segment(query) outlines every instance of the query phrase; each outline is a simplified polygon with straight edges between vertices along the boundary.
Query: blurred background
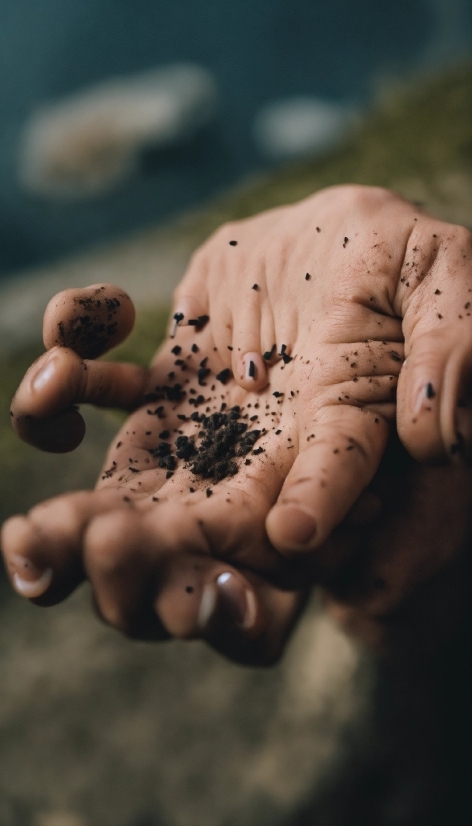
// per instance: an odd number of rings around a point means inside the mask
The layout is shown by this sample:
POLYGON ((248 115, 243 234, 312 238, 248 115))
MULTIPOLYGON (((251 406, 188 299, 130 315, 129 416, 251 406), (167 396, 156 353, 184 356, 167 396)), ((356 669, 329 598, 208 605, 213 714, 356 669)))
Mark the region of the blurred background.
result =
POLYGON ((339 139, 358 114, 362 114, 382 87, 412 73, 457 62, 469 52, 472 35, 471 10, 468 0, 296 0, 240 0, 231 4, 216 0, 137 1, 119 0, 0 0, 0 54, 2 78, 0 89, 0 274, 54 260, 59 256, 163 219, 202 201, 229 184, 297 154, 322 150, 339 139), (140 118, 126 100, 126 81, 141 73, 185 63, 209 73, 205 78, 197 77, 192 101, 185 102, 185 92, 171 75, 161 83, 176 107, 191 107, 187 119, 174 112, 175 129, 168 134, 158 112, 170 102, 155 96, 156 124, 132 136, 111 116, 106 128, 96 109, 93 124, 88 116, 93 100, 80 111, 80 96, 113 77, 122 87, 121 120, 140 118), (31 121, 45 106, 68 107, 54 123, 47 142, 59 143, 48 159, 38 130, 31 136, 31 121), (131 171, 122 157, 122 175, 106 180, 107 150, 119 151, 120 142, 133 144, 138 153, 131 171), (87 164, 100 167, 102 163, 103 186, 91 192, 87 189, 87 164), (69 136, 78 158, 64 162, 63 147, 69 136), (75 139, 67 128, 68 117, 75 139))
MULTIPOLYGON (((10 399, 26 367, 41 351, 41 317, 48 299, 60 289, 107 280, 127 288, 139 307, 135 332, 115 356, 146 363, 163 335, 172 290, 184 271, 191 252, 221 223, 303 197, 326 185, 349 182, 388 186, 433 210, 440 217, 472 227, 472 15, 469 0, 237 0, 154 0, 0 0, 0 520, 60 491, 93 486, 106 447, 120 424, 113 412, 88 411, 85 442, 70 456, 42 455, 12 436, 8 413, 10 399)), ((151 646, 124 640, 93 617, 87 585, 56 609, 43 611, 18 598, 0 575, 0 826, 423 826, 471 826, 470 622, 465 616, 435 648, 416 645, 387 663, 356 646, 325 615, 315 593, 280 663, 269 672, 232 666, 198 643, 151 646)))

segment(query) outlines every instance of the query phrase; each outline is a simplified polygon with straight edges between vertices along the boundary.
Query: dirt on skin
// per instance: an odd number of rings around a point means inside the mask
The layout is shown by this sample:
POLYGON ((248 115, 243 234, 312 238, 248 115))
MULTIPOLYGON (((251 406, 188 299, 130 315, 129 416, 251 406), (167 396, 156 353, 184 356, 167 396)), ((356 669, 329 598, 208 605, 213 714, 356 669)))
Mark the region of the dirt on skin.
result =
MULTIPOLYGON (((391 663, 375 662, 357 648, 313 604, 300 623, 282 662, 268 672, 229 664, 199 643, 152 645, 128 641, 100 624, 91 611, 87 586, 56 608, 43 611, 14 595, 4 581, 0 585, 0 826, 64 826, 79 822, 85 826, 319 826, 440 826, 465 826, 471 823, 470 786, 470 631, 467 627, 430 656, 420 651, 391 663)), ((314 189, 348 180, 391 187, 447 219, 471 226, 470 69, 467 65, 390 98, 368 120, 353 143, 324 158, 285 169, 226 196, 207 209, 189 215, 171 228, 153 230, 134 240, 47 269, 43 283, 36 273, 2 300, 1 329, 21 344, 31 329, 35 347, 12 353, 1 361, 3 424, 0 433, 2 464, 0 507, 3 519, 63 490, 90 487, 99 471, 104 451, 118 430, 118 421, 102 411, 87 412, 87 439, 72 455, 41 454, 12 436, 8 419, 9 402, 23 370, 41 351, 39 318, 49 297, 67 284, 97 282, 105 268, 111 281, 139 290, 144 305, 134 335, 116 351, 116 358, 147 362, 165 325, 162 309, 149 310, 149 298, 170 297, 169 271, 176 282, 191 250, 222 222, 303 197, 314 189), (34 309, 15 310, 27 296, 34 296, 34 309)))

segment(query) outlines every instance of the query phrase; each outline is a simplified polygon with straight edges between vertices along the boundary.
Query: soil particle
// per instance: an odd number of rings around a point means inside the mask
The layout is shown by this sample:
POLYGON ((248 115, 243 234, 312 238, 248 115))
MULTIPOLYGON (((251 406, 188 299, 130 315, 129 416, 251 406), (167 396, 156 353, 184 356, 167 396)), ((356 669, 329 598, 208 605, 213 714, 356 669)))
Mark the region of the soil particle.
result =
POLYGON ((205 380, 210 374, 210 369, 203 366, 202 366, 198 369, 197 373, 198 383, 201 386, 206 386, 206 384, 205 380))
POLYGON ((276 351, 276 345, 274 344, 271 349, 272 350, 264 352, 263 357, 264 361, 270 361, 273 357, 276 351))
POLYGON ((226 384, 229 379, 230 379, 231 375, 231 371, 229 368, 225 368, 216 375, 216 379, 222 383, 222 384, 226 384))
POLYGON ((67 322, 59 322, 57 329, 57 340, 60 345, 68 347, 76 351, 84 358, 94 359, 107 350, 110 340, 117 334, 118 324, 115 319, 121 304, 118 298, 99 298, 94 296, 73 299, 77 309, 76 315, 67 322))
POLYGON ((206 325, 210 319, 208 315, 201 315, 194 319, 189 319, 188 324, 190 326, 194 326, 197 332, 201 331, 206 325))

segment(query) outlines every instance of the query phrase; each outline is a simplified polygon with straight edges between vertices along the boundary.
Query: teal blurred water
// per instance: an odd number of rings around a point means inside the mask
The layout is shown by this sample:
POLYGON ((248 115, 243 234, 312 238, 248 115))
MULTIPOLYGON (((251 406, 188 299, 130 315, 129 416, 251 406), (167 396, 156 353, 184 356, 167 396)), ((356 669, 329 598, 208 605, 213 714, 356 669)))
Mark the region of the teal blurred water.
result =
POLYGON ((297 0, 172 0, 0 0, 0 274, 41 263, 169 216, 196 203, 262 166, 251 138, 251 123, 260 106, 270 100, 288 95, 309 94, 361 108, 369 100, 378 79, 457 58, 468 48, 472 17, 467 0, 297 0), (216 122, 189 145, 144 158, 139 175, 109 195, 85 202, 60 204, 24 193, 17 183, 17 158, 19 135, 31 111, 46 101, 55 100, 111 75, 123 75, 177 61, 193 61, 211 70, 220 88, 221 101, 216 122))

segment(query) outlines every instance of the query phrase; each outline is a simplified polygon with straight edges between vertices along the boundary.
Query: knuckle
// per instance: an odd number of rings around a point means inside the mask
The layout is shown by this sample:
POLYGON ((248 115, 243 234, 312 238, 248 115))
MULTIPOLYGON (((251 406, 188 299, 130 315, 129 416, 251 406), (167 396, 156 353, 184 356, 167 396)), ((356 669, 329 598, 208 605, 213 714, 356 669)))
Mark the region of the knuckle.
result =
POLYGON ((129 526, 124 514, 117 514, 107 518, 98 518, 91 523, 85 535, 84 545, 87 567, 93 569, 94 573, 103 579, 113 578, 127 567, 132 553, 131 546, 128 540, 129 526))
POLYGON ((347 184, 338 188, 343 204, 347 209, 351 209, 357 212, 370 211, 378 208, 380 204, 392 200, 400 200, 393 193, 386 189, 381 187, 367 186, 359 184, 347 184))

